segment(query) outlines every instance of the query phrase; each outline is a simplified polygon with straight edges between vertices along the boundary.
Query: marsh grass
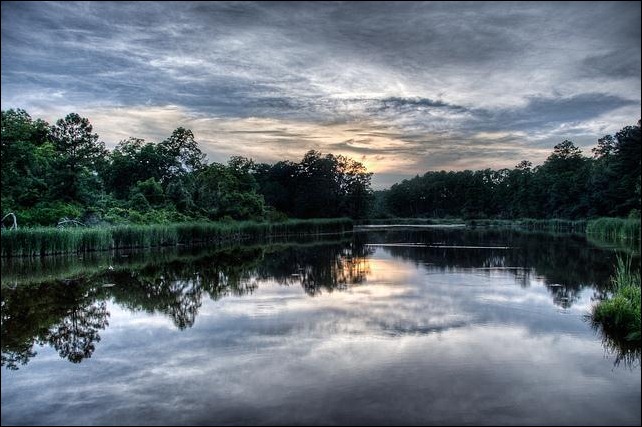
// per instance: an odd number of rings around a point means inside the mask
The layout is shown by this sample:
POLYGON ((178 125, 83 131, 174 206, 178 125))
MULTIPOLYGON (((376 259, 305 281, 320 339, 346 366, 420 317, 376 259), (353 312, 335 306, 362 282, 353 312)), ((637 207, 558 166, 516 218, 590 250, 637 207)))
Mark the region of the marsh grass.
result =
POLYGON ((594 322, 601 325, 606 333, 615 337, 621 337, 627 341, 640 343, 641 335, 641 302, 640 271, 632 269, 632 262, 630 257, 625 260, 618 256, 615 274, 611 278, 613 289, 611 297, 601 301, 593 308, 592 317, 594 322))
POLYGON ((640 242, 640 218, 609 218, 605 217, 592 220, 589 221, 587 227, 587 234, 591 235, 604 240, 615 242, 640 242))
POLYGON ((24 228, 17 230, 3 230, 1 236, 1 257, 25 256, 29 257, 71 253, 82 253, 114 249, 159 247, 208 243, 215 244, 231 242, 268 240, 273 237, 334 234, 344 233, 352 230, 352 220, 345 218, 332 219, 290 220, 282 222, 233 222, 187 223, 144 225, 124 225, 111 227, 89 228, 72 228, 62 229, 41 227, 37 228, 24 228))
POLYGON ((356 225, 390 225, 388 224, 397 225, 443 225, 462 224, 466 222, 462 219, 458 218, 399 218, 394 217, 390 218, 377 218, 360 220, 356 222, 356 225))
POLYGON ((535 219, 527 218, 522 220, 518 221, 519 226, 531 230, 537 230, 557 232, 580 233, 585 233, 587 225, 587 220, 547 219, 535 219))

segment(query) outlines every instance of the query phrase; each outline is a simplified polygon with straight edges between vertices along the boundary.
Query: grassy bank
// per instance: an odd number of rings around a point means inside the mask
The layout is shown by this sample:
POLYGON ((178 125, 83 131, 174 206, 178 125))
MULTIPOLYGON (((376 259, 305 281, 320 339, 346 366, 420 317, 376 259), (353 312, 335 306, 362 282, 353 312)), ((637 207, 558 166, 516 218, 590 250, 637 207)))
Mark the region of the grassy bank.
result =
POLYGON ((384 218, 386 219, 378 218, 373 219, 366 219, 355 222, 355 225, 443 225, 462 224, 466 221, 458 218, 384 218))
POLYGON ((143 247, 155 247, 200 244, 204 243, 215 244, 250 240, 259 241, 273 237, 341 233, 352 230, 352 220, 344 218, 331 219, 291 220, 275 223, 242 222, 184 223, 149 225, 136 225, 92 228, 70 228, 66 229, 48 228, 27 228, 16 230, 3 230, 1 236, 1 257, 36 256, 70 253, 81 253, 104 250, 143 247))
POLYGON ((469 219, 447 218, 395 218, 362 220, 355 224, 359 225, 434 225, 465 224, 470 227, 491 227, 525 229, 536 231, 545 231, 565 233, 585 233, 595 238, 614 243, 640 242, 640 218, 608 218, 607 217, 589 220, 583 219, 578 220, 558 219, 535 219, 531 218, 509 219, 469 219))
POLYGON ((504 219, 479 219, 467 220, 466 224, 472 227, 495 227, 523 229, 535 231, 543 231, 565 233, 584 233, 587 225, 587 220, 546 219, 521 218, 523 219, 506 220, 504 219))
POLYGON ((586 233, 600 239, 615 242, 640 242, 640 218, 597 218, 588 222, 586 233))
POLYGON ((601 301, 594 307, 592 315, 594 322, 601 325, 608 334, 623 338, 627 341, 641 341, 641 299, 640 276, 639 270, 635 271, 631 266, 631 260, 624 261, 619 257, 615 275, 612 278, 613 292, 611 297, 601 301))
POLYGON ((585 233, 587 225, 587 220, 544 219, 534 219, 530 218, 514 219, 472 219, 450 218, 390 218, 388 219, 376 219, 364 220, 357 222, 357 225, 442 225, 465 224, 470 227, 492 227, 526 229, 537 231, 565 232, 570 233, 585 233))

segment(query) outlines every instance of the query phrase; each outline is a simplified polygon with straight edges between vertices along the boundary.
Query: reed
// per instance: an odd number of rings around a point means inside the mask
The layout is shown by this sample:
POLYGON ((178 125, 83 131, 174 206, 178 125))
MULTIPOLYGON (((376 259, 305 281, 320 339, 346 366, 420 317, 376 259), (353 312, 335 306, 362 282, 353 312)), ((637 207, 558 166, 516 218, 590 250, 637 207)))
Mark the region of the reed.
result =
POLYGON ((492 227, 518 229, 522 229, 534 231, 542 231, 558 233, 584 233, 586 229, 587 221, 583 220, 551 219, 542 219, 524 218, 522 219, 472 219, 466 220, 466 224, 471 227, 492 227))
POLYGON ((616 272, 612 278, 613 292, 610 298, 600 301, 593 309, 592 317, 594 322, 601 324, 604 330, 616 336, 620 336, 629 341, 641 341, 641 301, 640 272, 631 267, 631 257, 626 261, 618 257, 616 272))
POLYGON ((16 230, 3 230, 1 236, 1 257, 22 256, 37 256, 75 252, 83 252, 110 249, 112 240, 110 228, 92 228, 84 229, 76 228, 62 229, 42 227, 35 228, 24 228, 16 230))
POLYGON ((639 218, 611 218, 605 217, 592 220, 589 221, 587 227, 587 234, 591 235, 600 239, 615 242, 625 242, 629 241, 634 242, 640 242, 640 222, 639 218))
POLYGON ((527 218, 519 221, 518 223, 520 227, 529 229, 530 230, 536 230, 557 232, 564 233, 585 233, 587 225, 587 220, 548 219, 535 219, 527 218))
POLYGON ((352 221, 346 218, 328 219, 291 220, 281 222, 214 222, 141 225, 126 225, 96 228, 76 228, 62 229, 41 227, 37 228, 25 228, 17 230, 3 230, 1 236, 1 257, 25 256, 30 257, 69 253, 81 253, 112 249, 138 248, 201 244, 205 243, 216 244, 245 241, 259 241, 273 237, 332 234, 344 233, 352 230, 352 221))
POLYGON ((389 218, 379 218, 365 219, 357 221, 355 225, 442 225, 463 224, 465 221, 459 218, 408 218, 393 217, 389 218))

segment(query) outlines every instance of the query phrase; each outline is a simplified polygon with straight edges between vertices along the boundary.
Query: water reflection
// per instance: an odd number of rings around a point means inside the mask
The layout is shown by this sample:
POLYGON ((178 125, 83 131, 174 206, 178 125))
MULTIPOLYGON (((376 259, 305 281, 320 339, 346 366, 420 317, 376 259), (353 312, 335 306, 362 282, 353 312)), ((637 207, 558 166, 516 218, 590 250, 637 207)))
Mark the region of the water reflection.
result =
MULTIPOLYGON (((368 273, 367 250, 364 246, 355 247, 350 243, 333 242, 328 244, 237 247, 211 251, 204 249, 194 253, 170 255, 161 260, 131 261, 128 255, 124 264, 80 272, 72 262, 70 270, 78 277, 35 283, 32 276, 24 276, 25 266, 17 265, 7 269, 7 280, 13 286, 2 286, 2 365, 14 370, 36 355, 34 344, 50 344, 65 358, 75 363, 91 356, 100 337, 98 331, 108 326, 109 313, 104 302, 111 299, 120 306, 135 312, 160 313, 167 315, 178 329, 182 330, 193 326, 204 296, 216 301, 228 295, 239 296, 251 294, 262 281, 273 280, 282 285, 299 285, 311 296, 343 289, 362 282, 368 273), (17 278, 21 273, 26 284, 21 284, 17 278)), ((42 274, 42 268, 34 270, 42 274)))
POLYGON ((615 252, 602 250, 595 246, 587 243, 584 237, 576 235, 558 235, 547 233, 533 233, 510 230, 460 230, 436 229, 429 233, 421 233, 411 230, 391 230, 379 232, 370 232, 361 236, 373 245, 384 244, 384 248, 395 257, 413 262, 417 265, 424 264, 436 269, 475 269, 481 273, 490 274, 494 271, 503 270, 513 274, 516 283, 523 287, 528 287, 533 277, 542 278, 556 305, 562 308, 569 308, 578 300, 582 290, 588 287, 595 289, 597 298, 608 284, 615 260, 615 252), (413 245, 401 245, 387 246, 392 242, 413 242, 413 245))
MULTIPOLYGON (((510 275, 519 287, 526 288, 539 281, 544 284, 553 302, 562 309, 569 309, 579 301, 585 288, 592 288, 595 298, 602 295, 612 270, 614 254, 589 245, 580 237, 533 234, 496 230, 434 230, 420 232, 403 230, 356 233, 353 239, 335 242, 287 243, 260 246, 139 253, 99 254, 85 258, 49 258, 42 260, 19 260, 2 263, 2 365, 15 370, 35 356, 34 345, 50 344, 63 357, 75 364, 91 356, 101 338, 99 332, 108 326, 107 300, 133 312, 167 315, 179 330, 191 328, 195 323, 204 298, 215 301, 227 296, 251 295, 263 282, 275 282, 283 286, 301 286, 307 295, 314 296, 345 290, 387 273, 391 282, 403 280, 398 270, 370 259, 376 249, 395 259, 408 261, 428 272, 471 273, 488 277, 495 274, 510 275)), ((465 319, 451 319, 447 326, 438 323, 427 326, 405 321, 385 328, 393 334, 431 333, 453 325, 465 325, 465 319)), ((639 357, 639 350, 627 353, 624 359, 639 357)), ((439 311, 438 306, 425 309, 439 311)), ((389 323, 390 319, 373 320, 389 323)))
POLYGON ((2 318, 2 424, 68 425, 80 422, 76 414, 83 413, 83 425, 340 424, 428 424, 551 425, 591 423, 640 425, 639 352, 605 354, 600 339, 583 319, 611 273, 614 253, 594 248, 581 240, 491 232, 466 234, 432 230, 427 233, 365 233, 343 241, 304 242, 212 249, 167 250, 150 253, 95 254, 90 257, 2 263, 2 318), (613 369, 612 358, 631 369, 613 369), (569 271, 569 265, 585 266, 579 271, 569 271))
POLYGON ((105 296, 98 288, 76 280, 45 283, 39 286, 27 287, 11 290, 3 290, 1 311, 2 349, 2 365, 14 370, 28 362, 36 353, 33 349, 34 344, 48 344, 55 348, 61 357, 77 364, 92 355, 95 349, 95 344, 101 340, 99 332, 107 327, 109 314, 106 308, 105 296))
POLYGON ((629 340, 619 331, 610 329, 599 322, 594 322, 590 316, 586 316, 586 321, 590 323, 592 328, 600 336, 604 348, 607 355, 614 357, 613 365, 616 367, 623 365, 630 369, 639 367, 642 360, 642 349, 640 345, 640 341, 633 341, 629 340))

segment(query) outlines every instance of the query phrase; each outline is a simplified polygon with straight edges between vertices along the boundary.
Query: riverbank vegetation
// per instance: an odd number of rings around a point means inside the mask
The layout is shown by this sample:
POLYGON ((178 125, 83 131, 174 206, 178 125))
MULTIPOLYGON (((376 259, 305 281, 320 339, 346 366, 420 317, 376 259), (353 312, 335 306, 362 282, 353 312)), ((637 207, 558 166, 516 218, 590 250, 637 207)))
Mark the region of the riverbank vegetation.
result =
POLYGON ((598 238, 610 241, 622 243, 635 242, 640 242, 640 217, 631 217, 629 218, 600 218, 589 221, 587 225, 587 233, 598 238))
POLYGON ((155 143, 132 137, 122 141, 111 151, 107 151, 87 119, 73 113, 51 125, 39 119, 34 120, 23 110, 2 110, 2 160, 1 191, 3 216, 11 211, 16 214, 19 226, 55 226, 61 218, 74 219, 86 225, 149 224, 230 220, 279 221, 289 218, 332 218, 343 217, 360 218, 366 216, 372 192, 370 186, 371 175, 361 163, 343 156, 309 151, 300 162, 282 161, 274 164, 258 163, 243 157, 232 157, 227 164, 208 163, 191 130, 178 128, 165 140, 155 143))
POLYGON ((615 273, 611 280, 613 289, 611 294, 608 298, 601 301, 594 307, 592 315, 593 321, 600 325, 607 334, 627 341, 640 343, 641 337, 641 298, 640 275, 639 269, 633 269, 630 257, 626 262, 619 257, 615 273))
POLYGON ((336 234, 352 230, 352 221, 347 218, 335 218, 331 219, 291 220, 279 222, 258 222, 248 221, 185 223, 146 225, 125 225, 106 227, 55 228, 49 227, 23 228, 3 231, 1 237, 1 257, 30 256, 39 256, 69 253, 85 253, 95 251, 112 249, 141 248, 203 244, 216 244, 253 241, 266 241, 271 238, 276 237, 307 235, 336 234))
MULTIPOLYGON (((560 142, 542 165, 536 167, 526 159, 512 169, 465 171, 432 171, 394 185, 388 190, 372 192, 371 175, 361 163, 344 156, 310 151, 298 162, 283 160, 270 165, 235 155, 225 164, 207 162, 191 130, 179 127, 165 140, 153 143, 134 137, 123 140, 112 150, 107 150, 87 119, 73 113, 51 125, 40 119, 33 119, 25 110, 2 110, 1 154, 2 158, 1 190, 2 214, 15 213, 19 227, 28 227, 83 224, 93 231, 72 231, 60 234, 54 230, 34 229, 23 233, 3 234, 3 256, 5 242, 12 247, 11 253, 54 253, 119 246, 122 242, 136 246, 170 245, 186 241, 178 229, 190 229, 220 237, 224 230, 248 225, 231 226, 231 221, 253 221, 259 235, 272 224, 295 218, 305 219, 347 217, 365 223, 387 222, 436 224, 465 222, 472 226, 503 226, 562 232, 586 232, 594 236, 615 241, 640 239, 640 123, 599 139, 589 158, 569 140, 560 142), (177 223, 202 224, 214 221, 220 225, 177 227, 177 223), (134 227, 142 224, 154 225, 144 230, 134 227)), ((3 221, 3 226, 11 226, 14 218, 10 216, 3 221)))

